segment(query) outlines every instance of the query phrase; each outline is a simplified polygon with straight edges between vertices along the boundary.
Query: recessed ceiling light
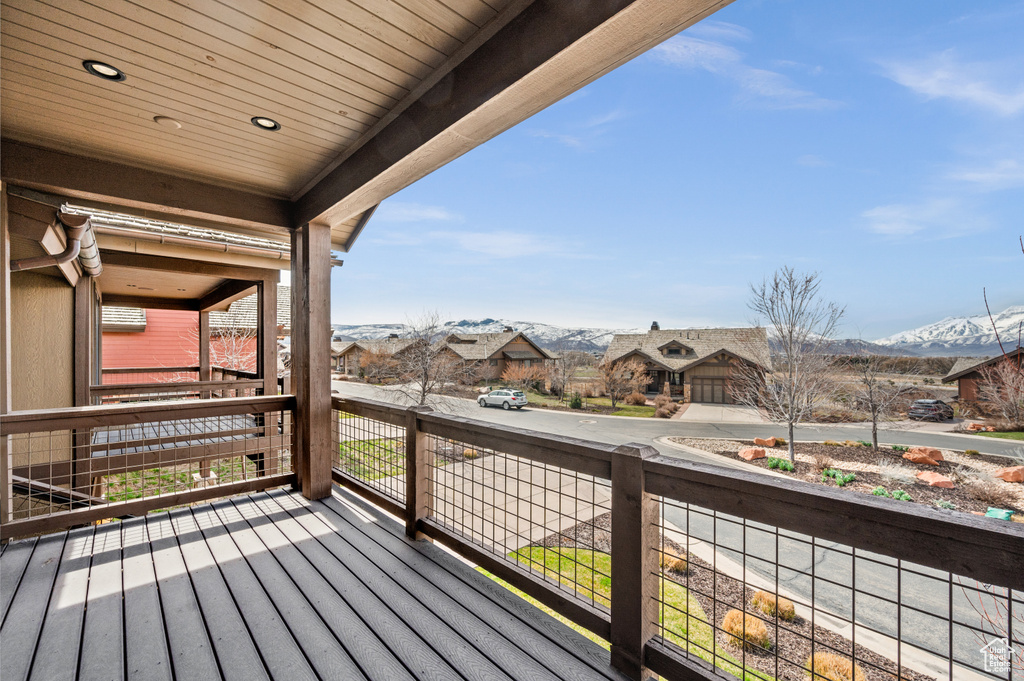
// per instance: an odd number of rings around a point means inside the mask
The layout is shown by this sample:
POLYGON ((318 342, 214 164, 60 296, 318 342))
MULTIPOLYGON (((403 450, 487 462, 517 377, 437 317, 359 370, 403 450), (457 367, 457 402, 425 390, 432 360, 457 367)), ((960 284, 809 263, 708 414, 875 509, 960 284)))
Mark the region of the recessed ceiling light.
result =
POLYGON ((90 73, 107 80, 118 81, 125 81, 126 75, 118 69, 105 63, 93 60, 84 60, 83 67, 90 73))
POLYGON ((153 120, 158 124, 162 126, 174 129, 181 129, 182 125, 180 122, 172 118, 165 116, 155 116, 153 120))
POLYGON ((261 116, 256 116, 251 119, 251 121, 254 125, 265 130, 275 131, 281 129, 281 125, 275 120, 261 116))

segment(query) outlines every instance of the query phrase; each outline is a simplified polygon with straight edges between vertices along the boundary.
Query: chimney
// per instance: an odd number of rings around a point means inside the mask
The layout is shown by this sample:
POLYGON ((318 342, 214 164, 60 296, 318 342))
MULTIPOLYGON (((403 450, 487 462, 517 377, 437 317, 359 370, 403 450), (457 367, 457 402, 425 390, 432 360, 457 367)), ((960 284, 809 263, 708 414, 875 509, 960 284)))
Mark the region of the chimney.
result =
POLYGON ((653 321, 655 322, 652 322, 650 330, 653 331, 659 331, 660 327, 657 321, 653 321))
POLYGON ((510 326, 505 326, 503 330, 503 332, 514 332, 514 329, 510 326))
POLYGON ((397 339, 399 338, 399 334, 395 333, 391 333, 388 337, 390 339, 397 339))

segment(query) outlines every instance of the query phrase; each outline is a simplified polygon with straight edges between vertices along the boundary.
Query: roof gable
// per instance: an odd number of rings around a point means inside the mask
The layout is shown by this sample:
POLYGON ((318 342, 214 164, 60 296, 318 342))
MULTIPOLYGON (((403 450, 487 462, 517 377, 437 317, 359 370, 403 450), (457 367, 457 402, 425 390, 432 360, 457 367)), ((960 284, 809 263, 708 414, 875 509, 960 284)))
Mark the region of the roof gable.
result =
POLYGON ((614 336, 604 356, 606 361, 617 361, 638 352, 652 362, 672 372, 685 371, 724 351, 741 360, 762 366, 768 363, 769 351, 766 331, 762 328, 747 327, 743 328, 673 329, 655 329, 642 334, 618 334, 614 336), (663 354, 662 348, 686 348, 688 352, 677 355, 663 354))

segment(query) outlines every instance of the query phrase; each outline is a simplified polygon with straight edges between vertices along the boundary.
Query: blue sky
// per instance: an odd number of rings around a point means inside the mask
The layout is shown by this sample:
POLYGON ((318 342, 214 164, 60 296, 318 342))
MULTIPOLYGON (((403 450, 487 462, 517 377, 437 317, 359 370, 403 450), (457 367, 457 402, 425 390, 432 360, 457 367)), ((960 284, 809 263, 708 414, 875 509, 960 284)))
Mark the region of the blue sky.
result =
POLYGON ((848 307, 843 336, 873 339, 949 316, 983 312, 982 287, 987 287, 993 311, 1024 302, 1024 255, 1017 244, 1024 222, 1024 2, 814 2, 810 0, 741 0, 386 200, 332 279, 334 323, 400 322, 431 309, 453 319, 495 317, 577 326, 645 327, 657 319, 665 327, 747 324, 749 285, 784 265, 821 273, 824 295, 848 307))

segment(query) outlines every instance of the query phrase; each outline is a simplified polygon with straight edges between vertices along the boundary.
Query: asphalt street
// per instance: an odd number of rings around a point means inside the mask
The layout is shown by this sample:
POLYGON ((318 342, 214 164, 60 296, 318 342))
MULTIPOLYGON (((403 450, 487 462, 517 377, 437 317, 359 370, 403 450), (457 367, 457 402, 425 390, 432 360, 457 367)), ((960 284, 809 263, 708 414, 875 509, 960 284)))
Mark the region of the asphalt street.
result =
MULTIPOLYGON (((779 588, 849 621, 855 611, 858 624, 912 644, 946 658, 951 644, 956 658, 982 666, 979 636, 962 627, 955 627, 951 640, 948 621, 951 607, 956 620, 981 626, 978 614, 967 602, 959 586, 950 587, 948 574, 917 566, 905 566, 897 571, 896 560, 858 550, 856 558, 848 547, 818 540, 812 545, 809 537, 764 526, 721 515, 711 516, 668 507, 665 520, 697 539, 714 544, 718 554, 744 564, 747 569, 774 583, 777 578, 779 588), (896 603, 903 604, 898 617, 896 603)), ((439 410, 489 422, 612 444, 637 443, 655 446, 662 454, 686 460, 739 467, 745 464, 671 447, 658 439, 670 437, 749 439, 784 434, 784 426, 768 423, 706 423, 605 416, 531 408, 507 411, 497 408, 482 408, 470 400, 443 397, 439 410)), ((1020 443, 975 436, 900 429, 880 431, 880 443, 930 446, 948 449, 974 449, 987 454, 1004 454, 1021 447, 1020 443)), ((801 426, 796 429, 798 440, 870 440, 870 428, 846 424, 801 426)), ((394 393, 363 384, 334 381, 333 387, 341 395, 396 402, 394 393)))

